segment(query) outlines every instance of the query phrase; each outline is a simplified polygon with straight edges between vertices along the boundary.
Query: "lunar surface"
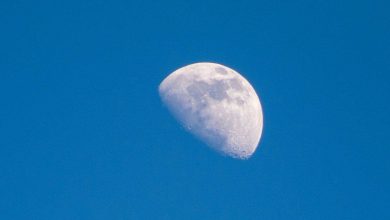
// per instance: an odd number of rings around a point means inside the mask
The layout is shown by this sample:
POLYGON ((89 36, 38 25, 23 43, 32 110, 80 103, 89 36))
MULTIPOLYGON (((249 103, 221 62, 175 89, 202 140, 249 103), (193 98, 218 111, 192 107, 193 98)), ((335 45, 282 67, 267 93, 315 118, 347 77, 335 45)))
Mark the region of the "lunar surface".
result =
POLYGON ((211 148, 224 155, 230 156, 234 158, 245 159, 249 158, 255 151, 259 143, 263 127, 263 116, 260 101, 254 89, 245 78, 235 71, 225 66, 214 63, 196 63, 181 68, 175 71, 165 78, 159 87, 159 93, 162 101, 177 120, 191 133, 207 144, 211 148))

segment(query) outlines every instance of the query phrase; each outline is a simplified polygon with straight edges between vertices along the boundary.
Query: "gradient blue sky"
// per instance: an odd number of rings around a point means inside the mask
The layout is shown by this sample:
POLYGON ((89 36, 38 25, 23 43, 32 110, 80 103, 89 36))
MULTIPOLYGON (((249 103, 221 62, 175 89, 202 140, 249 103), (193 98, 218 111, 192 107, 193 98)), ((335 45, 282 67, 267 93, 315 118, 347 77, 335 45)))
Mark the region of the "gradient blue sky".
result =
POLYGON ((268 219, 325 219, 390 219, 390 140, 390 85, 390 2, 385 0, 247 1, 208 1, 198 0, 178 1, 119 1, 36 1, 2 0, 0 7, 0 219, 57 219, 268 219), (182 66, 199 61, 219 62, 237 70, 251 82, 259 94, 264 108, 265 126, 259 149, 250 160, 241 161, 223 157, 211 151, 181 128, 161 104, 157 91, 159 83, 172 71, 182 66))

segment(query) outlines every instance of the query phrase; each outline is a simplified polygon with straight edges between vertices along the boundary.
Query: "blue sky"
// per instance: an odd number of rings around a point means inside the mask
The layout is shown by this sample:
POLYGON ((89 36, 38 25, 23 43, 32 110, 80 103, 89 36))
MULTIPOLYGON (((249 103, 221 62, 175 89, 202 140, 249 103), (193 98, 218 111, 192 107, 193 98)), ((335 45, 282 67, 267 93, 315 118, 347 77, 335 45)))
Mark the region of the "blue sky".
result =
POLYGON ((390 21, 388 1, 349 0, 285 1, 76 1, 31 1, 5 0, 0 3, 0 182, 0 219, 281 219, 389 219, 390 191, 389 133, 390 91, 390 21), (264 110, 264 131, 259 148, 250 160, 241 161, 219 156, 183 130, 160 103, 157 90, 159 84, 169 73, 182 66, 199 61, 218 62, 237 70, 250 81, 259 94, 264 110))

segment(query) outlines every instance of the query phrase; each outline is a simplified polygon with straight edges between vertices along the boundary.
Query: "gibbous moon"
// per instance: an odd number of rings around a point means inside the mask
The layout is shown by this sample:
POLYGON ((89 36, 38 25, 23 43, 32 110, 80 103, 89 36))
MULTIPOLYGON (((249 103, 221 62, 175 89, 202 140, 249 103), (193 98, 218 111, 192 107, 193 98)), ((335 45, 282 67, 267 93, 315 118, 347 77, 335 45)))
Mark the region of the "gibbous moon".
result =
POLYGON ((190 132, 213 149, 220 153, 234 158, 245 159, 249 158, 255 151, 259 143, 263 127, 263 116, 260 101, 254 89, 245 78, 235 71, 225 66, 214 63, 196 63, 181 68, 175 71, 163 80, 159 87, 159 93, 162 101, 177 120, 190 132))

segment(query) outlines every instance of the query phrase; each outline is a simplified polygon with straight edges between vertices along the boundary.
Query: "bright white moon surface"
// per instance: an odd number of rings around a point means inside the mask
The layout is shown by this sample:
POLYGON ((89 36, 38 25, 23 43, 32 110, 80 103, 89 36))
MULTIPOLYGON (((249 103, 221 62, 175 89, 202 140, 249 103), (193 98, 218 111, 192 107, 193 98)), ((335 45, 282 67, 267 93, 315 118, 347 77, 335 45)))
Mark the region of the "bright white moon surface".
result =
POLYGON ((259 98, 251 84, 242 76, 237 72, 232 69, 222 65, 214 63, 196 63, 181 68, 173 72, 163 80, 159 87, 159 93, 162 100, 174 117, 191 133, 217 152, 234 158, 245 159, 249 158, 255 151, 259 143, 263 127, 263 116, 262 109, 259 98))

